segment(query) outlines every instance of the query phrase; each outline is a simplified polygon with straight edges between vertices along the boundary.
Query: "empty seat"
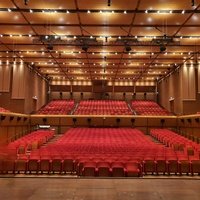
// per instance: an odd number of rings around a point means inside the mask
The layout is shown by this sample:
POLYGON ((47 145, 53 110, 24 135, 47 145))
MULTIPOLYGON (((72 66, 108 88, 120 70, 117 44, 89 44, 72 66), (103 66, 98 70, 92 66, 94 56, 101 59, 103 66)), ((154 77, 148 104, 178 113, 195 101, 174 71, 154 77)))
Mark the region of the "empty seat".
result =
POLYGON ((199 176, 200 174, 200 160, 191 160, 191 172, 193 176, 196 172, 199 176))
POLYGON ((164 157, 156 157, 155 161, 156 167, 156 172, 157 174, 161 173, 164 174, 168 171, 167 168, 166 158, 164 157))
POLYGON ((115 177, 124 177, 126 172, 126 170, 123 163, 119 162, 114 162, 111 164, 112 176, 115 177))
POLYGON ((111 176, 111 172, 110 165, 108 162, 100 162, 98 163, 97 164, 98 176, 103 177, 107 177, 111 176))
POLYGON ((89 176, 93 177, 96 176, 97 173, 96 164, 95 162, 86 162, 83 164, 82 175, 85 176, 89 176))
POLYGON ((127 177, 138 177, 142 175, 142 167, 140 163, 136 162, 130 162, 132 161, 128 162, 125 164, 126 174, 127 177))

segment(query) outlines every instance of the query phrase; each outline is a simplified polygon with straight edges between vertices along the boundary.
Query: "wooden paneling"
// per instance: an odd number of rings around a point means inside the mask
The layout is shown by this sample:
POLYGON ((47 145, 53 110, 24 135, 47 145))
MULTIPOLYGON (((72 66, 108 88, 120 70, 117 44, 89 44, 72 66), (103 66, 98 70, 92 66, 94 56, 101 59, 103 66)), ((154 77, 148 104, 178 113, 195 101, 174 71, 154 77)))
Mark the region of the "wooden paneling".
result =
POLYGON ((21 65, 13 65, 13 71, 12 88, 12 99, 24 99, 25 97, 25 84, 28 84, 26 83, 25 82, 25 76, 27 75, 27 71, 25 69, 25 65, 23 64, 19 64, 21 65))
POLYGON ((200 93, 200 65, 199 63, 197 67, 199 68, 197 68, 198 70, 197 69, 198 73, 198 93, 200 93))
POLYGON ((2 66, 1 64, 0 66, 0 92, 9 92, 10 88, 10 84, 11 70, 11 66, 7 65, 2 66))

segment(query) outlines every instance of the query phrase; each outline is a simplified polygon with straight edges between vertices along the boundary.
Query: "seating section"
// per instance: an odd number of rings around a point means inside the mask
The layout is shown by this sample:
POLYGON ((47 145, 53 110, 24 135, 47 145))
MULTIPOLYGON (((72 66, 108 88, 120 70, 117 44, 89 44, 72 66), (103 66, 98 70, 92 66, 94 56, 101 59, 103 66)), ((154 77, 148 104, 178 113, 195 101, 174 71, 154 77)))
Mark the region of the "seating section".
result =
POLYGON ((174 149, 177 153, 176 152, 176 157, 172 157, 168 159, 169 165, 169 172, 173 171, 173 172, 177 173, 179 172, 180 174, 185 173, 194 175, 194 173, 198 173, 200 176, 200 144, 198 144, 170 130, 166 129, 153 129, 149 132, 153 137, 167 146, 168 146, 174 149), (181 153, 184 152, 184 155, 181 153))
POLYGON ((77 115, 132 115, 132 113, 127 104, 125 101, 109 100, 84 100, 80 102, 74 114, 77 115))
POLYGON ((0 107, 0 112, 10 112, 10 111, 4 108, 0 107))
MULTIPOLYGON (((72 174, 78 176, 84 176, 119 177, 137 177, 149 174, 155 174, 180 175, 187 174, 193 175, 200 174, 200 159, 196 149, 193 155, 190 151, 185 151, 181 149, 174 148, 174 133, 168 130, 162 129, 153 129, 150 131, 152 136, 159 139, 163 144, 155 142, 148 136, 144 135, 140 130, 128 128, 74 128, 70 129, 56 141, 40 148, 33 148, 28 156, 18 156, 14 155, 11 147, 6 149, 11 152, 9 156, 5 157, 5 148, 0 154, 0 172, 3 173, 33 173, 40 174, 47 173, 72 174), (164 137, 161 136, 163 132, 164 137)), ((52 136, 53 133, 47 136, 52 136)))
POLYGON ((56 114, 62 115, 66 114, 70 114, 71 110, 73 109, 75 104, 74 100, 53 100, 44 107, 40 109, 37 113, 38 114, 49 114, 47 115, 56 114))
POLYGON ((15 161, 14 168, 14 172, 22 171, 27 173, 57 173, 64 174, 68 173, 80 176, 92 176, 115 177, 125 177, 140 176, 148 174, 160 174, 160 173, 169 175, 172 174, 196 174, 200 173, 199 167, 200 163, 199 157, 192 158, 184 151, 176 151, 171 147, 153 142, 150 138, 144 135, 140 130, 128 128, 75 128, 69 130, 55 142, 39 149, 33 150, 28 158, 23 159, 19 158, 15 161))
POLYGON ((18 173, 21 171, 25 172, 27 170, 27 166, 28 160, 27 161, 28 156, 28 152, 32 151, 35 149, 40 148, 42 144, 46 143, 49 139, 53 137, 55 131, 39 130, 31 133, 15 141, 10 143, 6 146, 0 148, 0 172, 1 174, 14 173, 18 173))
POLYGON ((41 146, 52 138, 54 134, 54 131, 48 130, 36 130, 38 131, 34 131, 29 134, 18 139, 8 144, 6 148, 11 149, 16 149, 17 155, 21 155, 26 154, 27 151, 29 151, 40 148, 41 146))
POLYGON ((179 135, 176 133, 170 130, 166 129, 152 129, 150 132, 151 136, 152 136, 159 141, 167 146, 171 147, 172 148, 176 151, 185 151, 188 155, 193 157, 195 156, 199 157, 200 149, 200 144, 198 144, 195 142, 188 139, 181 135, 179 135))
POLYGON ((136 101, 132 101, 131 106, 132 104, 132 107, 136 112, 138 115, 156 115, 160 116, 162 115, 167 116, 165 115, 170 115, 170 113, 166 110, 160 107, 156 102, 145 100, 134 100, 136 101))

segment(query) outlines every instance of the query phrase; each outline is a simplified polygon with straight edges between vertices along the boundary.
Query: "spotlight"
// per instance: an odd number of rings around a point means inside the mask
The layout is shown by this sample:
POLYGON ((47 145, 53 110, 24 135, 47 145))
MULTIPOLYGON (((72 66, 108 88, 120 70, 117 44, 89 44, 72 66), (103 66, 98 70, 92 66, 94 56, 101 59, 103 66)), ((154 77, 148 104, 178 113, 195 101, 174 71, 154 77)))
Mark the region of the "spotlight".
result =
POLYGON ((160 47, 160 51, 163 52, 166 50, 166 46, 163 44, 161 44, 160 47))
POLYGON ((29 0, 24 0, 24 4, 27 5, 28 5, 29 0))
POLYGON ((192 7, 195 6, 195 0, 191 0, 191 5, 192 7))
POLYGON ((87 52, 87 51, 89 47, 87 45, 83 45, 85 46, 82 46, 82 50, 86 52, 87 52))
POLYGON ((130 46, 126 46, 125 49, 127 52, 131 51, 132 50, 130 46))
POLYGON ((51 50, 49 51, 53 50, 53 45, 52 44, 48 44, 47 49, 47 50, 51 50))
POLYGON ((111 6, 111 0, 108 0, 108 4, 106 5, 111 6))

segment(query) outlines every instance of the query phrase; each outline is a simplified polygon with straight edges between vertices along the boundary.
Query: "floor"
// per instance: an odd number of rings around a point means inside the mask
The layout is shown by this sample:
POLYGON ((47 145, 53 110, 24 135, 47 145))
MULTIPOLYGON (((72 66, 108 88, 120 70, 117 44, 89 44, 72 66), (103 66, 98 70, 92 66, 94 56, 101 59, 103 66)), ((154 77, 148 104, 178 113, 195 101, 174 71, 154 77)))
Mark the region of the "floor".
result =
POLYGON ((0 178, 0 200, 50 200, 54 199, 59 200, 127 200, 137 199, 142 200, 179 200, 177 199, 186 200, 190 199, 195 200, 200 200, 200 178, 143 178, 121 179, 96 179, 59 177, 19 177, 12 178, 14 177, 4 177, 0 178))

